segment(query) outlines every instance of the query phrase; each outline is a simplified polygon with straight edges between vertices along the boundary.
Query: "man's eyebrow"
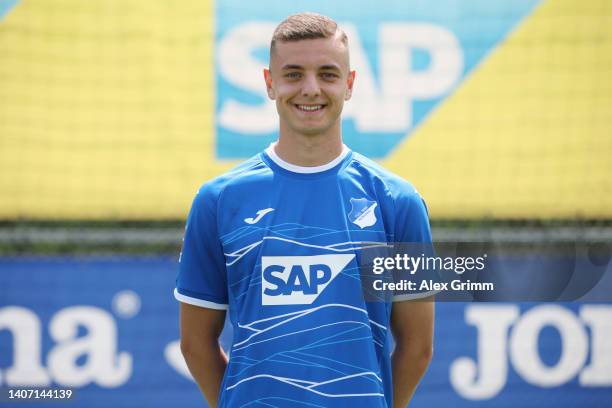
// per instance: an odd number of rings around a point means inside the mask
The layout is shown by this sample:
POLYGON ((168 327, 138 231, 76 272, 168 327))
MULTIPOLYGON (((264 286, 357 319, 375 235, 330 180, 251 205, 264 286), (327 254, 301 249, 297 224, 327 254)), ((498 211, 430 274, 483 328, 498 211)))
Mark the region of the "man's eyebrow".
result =
MULTIPOLYGON (((303 70, 304 68, 303 66, 295 64, 288 64, 283 66, 281 69, 284 70, 303 70)), ((325 64, 327 65, 323 65, 318 68, 320 70, 328 70, 341 71, 340 67, 336 65, 332 64, 325 64)))
POLYGON ((324 65, 319 68, 321 70, 331 70, 340 71, 341 69, 336 65, 324 65))
POLYGON ((299 65, 291 64, 287 64, 282 67, 282 70, 288 70, 299 69, 303 69, 303 67, 299 65))

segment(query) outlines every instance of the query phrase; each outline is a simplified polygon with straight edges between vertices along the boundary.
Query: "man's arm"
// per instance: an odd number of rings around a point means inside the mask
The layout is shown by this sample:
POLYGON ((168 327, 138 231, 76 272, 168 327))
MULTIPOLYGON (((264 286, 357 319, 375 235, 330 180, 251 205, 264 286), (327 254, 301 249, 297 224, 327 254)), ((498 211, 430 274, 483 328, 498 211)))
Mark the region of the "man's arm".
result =
POLYGON ((391 327, 396 344, 392 357, 393 393, 393 408, 405 408, 409 403, 421 378, 424 374, 431 360, 433 351, 434 311, 434 305, 433 298, 425 300, 394 302, 392 306, 391 327))
POLYGON ((180 302, 180 341, 181 350, 190 372, 196 381, 209 404, 213 408, 217 407, 220 389, 223 377, 227 364, 227 358, 217 341, 223 328, 226 311, 195 306, 180 302))

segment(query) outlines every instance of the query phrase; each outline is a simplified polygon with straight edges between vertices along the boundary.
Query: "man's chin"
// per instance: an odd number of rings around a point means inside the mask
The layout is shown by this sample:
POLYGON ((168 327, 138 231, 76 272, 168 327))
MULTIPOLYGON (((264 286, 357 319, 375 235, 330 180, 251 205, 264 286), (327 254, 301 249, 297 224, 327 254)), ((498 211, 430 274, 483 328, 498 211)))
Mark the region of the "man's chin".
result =
POLYGON ((322 127, 310 127, 306 128, 303 128, 299 129, 299 133, 307 137, 316 137, 321 135, 325 132, 326 128, 322 127))
POLYGON ((312 123, 314 124, 296 123, 294 122, 289 127, 294 133, 309 137, 316 137, 326 133, 333 127, 333 122, 332 124, 312 123))

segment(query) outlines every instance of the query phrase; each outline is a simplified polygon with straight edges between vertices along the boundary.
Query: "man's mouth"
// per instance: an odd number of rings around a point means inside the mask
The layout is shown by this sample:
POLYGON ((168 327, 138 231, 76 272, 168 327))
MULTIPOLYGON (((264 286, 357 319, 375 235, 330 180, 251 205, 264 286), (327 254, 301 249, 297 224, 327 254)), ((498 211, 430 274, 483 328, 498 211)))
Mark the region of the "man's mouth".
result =
POLYGON ((302 111, 309 112, 314 112, 322 110, 326 105, 321 104, 317 105, 311 105, 295 104, 296 108, 302 111))

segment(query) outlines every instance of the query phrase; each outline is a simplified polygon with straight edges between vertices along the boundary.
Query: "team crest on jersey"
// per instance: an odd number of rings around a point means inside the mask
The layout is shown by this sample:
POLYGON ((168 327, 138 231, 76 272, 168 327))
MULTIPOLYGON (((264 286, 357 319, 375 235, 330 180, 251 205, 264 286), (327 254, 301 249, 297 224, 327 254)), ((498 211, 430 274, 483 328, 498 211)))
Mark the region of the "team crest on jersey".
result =
POLYGON ((262 305, 285 305, 312 304, 326 288, 354 258, 355 254, 329 254, 327 255, 301 256, 265 256, 261 257, 262 273, 262 305))
POLYGON ((350 202, 352 208, 348 215, 349 220, 361 228, 365 228, 371 226, 375 224, 377 220, 376 215, 374 210, 377 206, 377 202, 369 200, 365 198, 356 199, 351 197, 350 202))

